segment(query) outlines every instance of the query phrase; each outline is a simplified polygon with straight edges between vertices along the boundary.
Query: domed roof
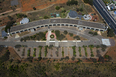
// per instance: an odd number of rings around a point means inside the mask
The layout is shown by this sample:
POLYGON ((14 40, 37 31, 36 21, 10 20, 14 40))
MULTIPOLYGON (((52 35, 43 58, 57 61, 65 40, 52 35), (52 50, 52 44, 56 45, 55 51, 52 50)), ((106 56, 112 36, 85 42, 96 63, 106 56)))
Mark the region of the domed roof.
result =
POLYGON ((73 18, 77 18, 78 15, 76 11, 74 11, 70 10, 69 15, 69 17, 73 18))
POLYGON ((27 18, 23 18, 20 22, 20 24, 25 24, 29 22, 29 19, 27 18))

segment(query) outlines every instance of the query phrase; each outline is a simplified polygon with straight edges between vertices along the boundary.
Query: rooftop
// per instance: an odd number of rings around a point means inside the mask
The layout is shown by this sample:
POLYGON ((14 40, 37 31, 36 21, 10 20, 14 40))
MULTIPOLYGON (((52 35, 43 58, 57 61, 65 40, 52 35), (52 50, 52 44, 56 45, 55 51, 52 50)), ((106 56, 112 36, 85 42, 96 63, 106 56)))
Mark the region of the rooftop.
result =
POLYGON ((29 19, 27 18, 23 18, 20 22, 20 24, 25 24, 29 22, 29 19))
POLYGON ((111 46, 110 41, 109 39, 102 39, 102 44, 106 45, 107 46, 111 46))
POLYGON ((73 18, 77 18, 78 16, 77 12, 75 11, 70 10, 69 15, 69 17, 73 18))
POLYGON ((38 26, 41 25, 55 23, 60 23, 71 24, 83 26, 93 27, 103 29, 105 28, 105 24, 101 23, 90 22, 81 20, 73 19, 44 19, 46 20, 42 20, 26 23, 28 24, 24 24, 13 27, 11 27, 10 32, 12 32, 23 29, 29 28, 33 28, 38 25, 38 26))

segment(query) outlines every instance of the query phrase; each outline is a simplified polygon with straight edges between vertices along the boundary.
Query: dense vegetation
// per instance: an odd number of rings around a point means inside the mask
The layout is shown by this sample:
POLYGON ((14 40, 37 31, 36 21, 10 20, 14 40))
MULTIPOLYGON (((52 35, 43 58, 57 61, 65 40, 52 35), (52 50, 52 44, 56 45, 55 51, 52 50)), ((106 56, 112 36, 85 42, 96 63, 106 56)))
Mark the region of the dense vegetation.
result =
POLYGON ((70 0, 66 3, 68 6, 73 5, 78 5, 78 1, 74 0, 70 0))
POLYGON ((89 4, 92 5, 93 5, 93 0, 83 0, 84 2, 89 4))
POLYGON ((14 22, 15 24, 15 21, 11 21, 7 22, 7 24, 5 28, 5 32, 8 32, 13 25, 14 22))
POLYGON ((113 29, 108 28, 107 32, 107 36, 110 37, 114 37, 115 36, 114 31, 113 29))
POLYGON ((26 40, 46 40, 45 33, 46 35, 47 31, 45 32, 40 32, 32 36, 28 36, 20 39, 20 41, 25 41, 26 43, 26 40))

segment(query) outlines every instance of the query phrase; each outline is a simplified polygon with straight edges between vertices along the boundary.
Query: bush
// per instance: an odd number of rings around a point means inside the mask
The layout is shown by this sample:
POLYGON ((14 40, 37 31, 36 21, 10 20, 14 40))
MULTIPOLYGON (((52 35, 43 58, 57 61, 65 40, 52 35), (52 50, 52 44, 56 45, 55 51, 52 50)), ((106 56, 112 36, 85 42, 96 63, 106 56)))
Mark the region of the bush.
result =
POLYGON ((64 51, 62 51, 62 57, 64 57, 64 51))
POLYGON ((58 70, 59 70, 60 66, 60 64, 58 62, 55 66, 54 64, 55 69, 58 70))
POLYGON ((62 33, 58 38, 59 40, 63 40, 65 37, 62 33))
POLYGON ((95 32, 94 31, 93 36, 98 35, 98 34, 99 33, 95 32))
POLYGON ((68 33, 65 29, 64 34, 66 35, 68 33))
POLYGON ((80 40, 80 37, 79 36, 75 36, 72 38, 79 40, 80 40))
POLYGON ((23 47, 19 44, 14 46, 16 47, 14 48, 18 48, 23 47))
POLYGON ((44 16, 44 19, 48 19, 49 17, 48 16, 44 16))
POLYGON ((61 8, 58 6, 57 5, 55 9, 58 10, 61 8))
POLYGON ((62 13, 65 13, 66 11, 67 10, 62 10, 62 13))
POLYGON ((83 8, 80 8, 81 13, 83 10, 83 8))
POLYGON ((69 33, 70 36, 73 36, 73 33, 69 33))
POLYGON ((51 36, 50 34, 50 38, 54 38, 54 37, 53 33, 51 36))
POLYGON ((106 50, 107 46, 102 44, 101 47, 103 52, 104 51, 106 50))
POLYGON ((30 50, 29 48, 27 55, 28 56, 30 56, 30 50))
POLYGON ((16 14, 17 18, 27 17, 27 15, 19 13, 20 14, 16 14))

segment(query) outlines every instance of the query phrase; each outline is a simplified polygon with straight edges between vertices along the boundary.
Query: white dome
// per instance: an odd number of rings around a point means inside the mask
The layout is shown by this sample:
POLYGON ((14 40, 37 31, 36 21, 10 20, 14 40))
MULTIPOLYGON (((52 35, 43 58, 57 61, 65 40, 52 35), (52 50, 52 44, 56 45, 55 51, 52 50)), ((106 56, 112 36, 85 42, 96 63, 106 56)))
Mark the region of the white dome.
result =
POLYGON ((20 22, 20 24, 25 24, 29 22, 29 19, 27 18, 23 18, 20 22))

